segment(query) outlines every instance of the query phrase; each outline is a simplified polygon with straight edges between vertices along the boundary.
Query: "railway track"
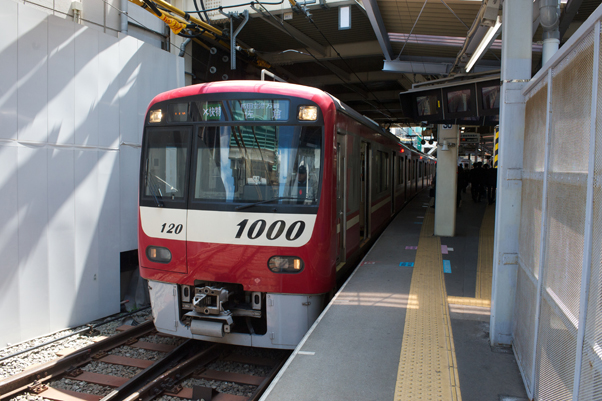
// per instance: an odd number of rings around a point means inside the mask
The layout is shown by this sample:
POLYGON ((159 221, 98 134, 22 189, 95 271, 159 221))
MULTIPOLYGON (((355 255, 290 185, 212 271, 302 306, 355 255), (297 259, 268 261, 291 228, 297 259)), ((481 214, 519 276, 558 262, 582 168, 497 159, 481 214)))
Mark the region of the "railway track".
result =
POLYGON ((50 400, 63 401, 85 400, 96 401, 151 400, 162 396, 177 397, 183 399, 203 399, 207 401, 248 401, 257 400, 284 363, 289 353, 271 350, 276 356, 265 357, 258 351, 247 348, 189 340, 176 345, 149 342, 144 339, 156 334, 152 320, 136 326, 122 326, 120 333, 49 362, 31 368, 16 375, 0 380, 0 400, 6 400, 25 392, 50 400), (129 348, 146 350, 158 360, 152 360, 129 357, 129 348), (62 383, 67 383, 78 389, 93 385, 100 390, 93 394, 65 388, 62 383), (118 375, 94 372, 99 365, 113 366, 118 375))

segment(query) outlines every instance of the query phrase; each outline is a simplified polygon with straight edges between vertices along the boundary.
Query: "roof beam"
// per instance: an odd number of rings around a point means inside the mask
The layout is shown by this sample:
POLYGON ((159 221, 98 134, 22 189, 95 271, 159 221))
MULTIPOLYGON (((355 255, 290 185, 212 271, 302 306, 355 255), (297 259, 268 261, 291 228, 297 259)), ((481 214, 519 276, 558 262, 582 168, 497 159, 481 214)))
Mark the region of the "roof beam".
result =
MULTIPOLYGON (((362 42, 342 44, 337 44, 336 48, 342 58, 354 58, 361 57, 380 56, 379 46, 377 41, 362 42)), ((313 57, 305 52, 304 49, 290 49, 277 54, 269 53, 261 54, 262 57, 273 65, 315 61, 313 57)), ((320 60, 337 60, 340 58, 331 47, 326 47, 321 55, 314 54, 314 56, 320 60)))
POLYGON ((569 26, 573 20, 579 9, 581 5, 583 0, 569 0, 564 9, 564 11, 560 19, 559 29, 560 33, 560 39, 561 41, 569 26))
MULTIPOLYGON (((399 80, 400 78, 399 73, 379 71, 377 72, 358 72, 350 76, 346 83, 364 83, 374 81, 399 80)), ((325 75, 323 76, 310 76, 300 79, 302 84, 313 86, 319 86, 337 84, 341 84, 341 80, 336 77, 331 75, 325 75)))
POLYGON ((393 52, 388 33, 386 29, 376 0, 364 0, 363 4, 373 29, 381 48, 382 53, 387 61, 391 60, 393 52))
MULTIPOLYGON (((379 102, 387 102, 393 100, 399 103, 399 95, 402 90, 389 90, 387 91, 372 91, 370 94, 372 97, 378 99, 379 102)), ((335 95, 338 99, 344 102, 359 101, 363 99, 361 96, 356 93, 351 92, 349 93, 342 93, 335 95)))
POLYGON ((383 71, 402 73, 412 73, 440 75, 446 75, 451 67, 451 64, 436 63, 394 60, 384 61, 383 71))

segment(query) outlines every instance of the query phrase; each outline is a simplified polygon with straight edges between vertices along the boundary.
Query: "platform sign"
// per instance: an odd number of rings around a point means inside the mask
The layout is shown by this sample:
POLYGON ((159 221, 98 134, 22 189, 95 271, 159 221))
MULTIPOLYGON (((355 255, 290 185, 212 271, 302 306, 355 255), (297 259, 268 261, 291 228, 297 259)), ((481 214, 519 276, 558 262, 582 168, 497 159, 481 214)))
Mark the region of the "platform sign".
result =
POLYGON ((480 134, 476 133, 461 133, 460 139, 460 143, 463 144, 478 144, 480 141, 480 134))

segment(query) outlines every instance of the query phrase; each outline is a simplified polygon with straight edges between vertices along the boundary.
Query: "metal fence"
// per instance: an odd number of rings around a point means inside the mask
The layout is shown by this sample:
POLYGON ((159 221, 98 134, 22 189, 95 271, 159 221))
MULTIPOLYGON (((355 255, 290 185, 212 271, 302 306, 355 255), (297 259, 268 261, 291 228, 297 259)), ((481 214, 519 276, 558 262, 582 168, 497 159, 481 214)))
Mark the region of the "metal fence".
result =
POLYGON ((519 263, 515 317, 513 331, 515 353, 530 397, 537 400, 602 400, 602 110, 601 29, 602 9, 601 5, 525 89, 526 111, 519 263))

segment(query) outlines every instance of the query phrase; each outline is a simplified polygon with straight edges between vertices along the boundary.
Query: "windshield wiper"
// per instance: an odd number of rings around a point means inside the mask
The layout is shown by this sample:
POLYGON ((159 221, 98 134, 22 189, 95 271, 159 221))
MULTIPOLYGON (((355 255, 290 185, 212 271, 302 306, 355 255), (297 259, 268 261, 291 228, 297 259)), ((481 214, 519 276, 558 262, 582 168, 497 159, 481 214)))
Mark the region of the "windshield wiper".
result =
POLYGON ((162 182, 168 186, 169 186, 172 191, 179 192, 179 190, 169 183, 162 179, 158 176, 154 174, 152 174, 156 179, 162 182))
POLYGON ((267 203, 274 201, 285 199, 297 199, 297 197, 277 197, 257 202, 239 206, 235 207, 235 210, 240 210, 244 209, 249 208, 256 205, 267 203))
POLYGON ((147 157, 145 165, 145 179, 148 185, 149 183, 150 185, 151 193, 153 196, 157 206, 159 207, 163 207, 164 205, 157 197, 156 193, 158 192, 160 197, 162 197, 162 195, 160 191, 156 186, 153 181, 151 175, 157 177, 153 174, 149 174, 148 171, 148 164, 149 160, 147 157))

